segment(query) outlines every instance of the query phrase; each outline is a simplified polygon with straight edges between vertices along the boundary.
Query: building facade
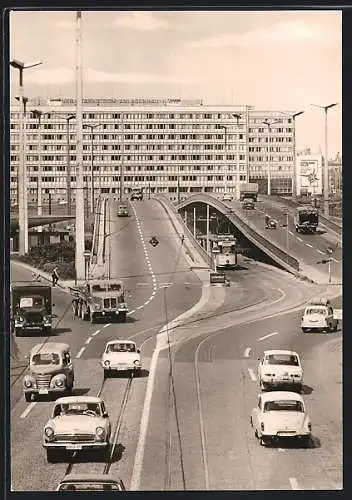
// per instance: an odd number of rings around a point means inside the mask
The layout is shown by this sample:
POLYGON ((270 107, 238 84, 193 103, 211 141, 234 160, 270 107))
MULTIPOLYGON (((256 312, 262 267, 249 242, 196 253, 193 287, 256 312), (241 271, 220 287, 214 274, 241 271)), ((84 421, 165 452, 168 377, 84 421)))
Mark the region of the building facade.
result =
MULTIPOLYGON (((119 195, 121 184, 121 172, 123 172, 123 190, 126 194, 136 187, 142 187, 146 193, 165 193, 175 198, 178 188, 182 197, 190 193, 205 192, 217 194, 225 191, 237 194, 241 183, 258 181, 260 192, 266 192, 268 173, 270 168, 272 194, 288 194, 292 192, 293 159, 294 155, 294 133, 291 112, 257 111, 252 106, 218 105, 204 105, 201 100, 188 101, 177 99, 83 99, 83 160, 84 180, 88 199, 91 182, 91 170, 93 161, 95 194, 112 192, 119 195), (264 122, 274 123, 268 127, 264 122)), ((47 101, 35 99, 28 101, 24 120, 25 140, 25 152, 28 180, 28 202, 35 204, 41 189, 43 205, 48 202, 49 193, 54 202, 64 202, 67 198, 67 179, 71 184, 71 199, 75 199, 76 135, 74 114, 76 110, 75 99, 54 99, 47 101), (33 113, 34 109, 40 112, 40 119, 33 113)), ((19 108, 17 103, 11 110, 10 158, 11 174, 11 203, 17 204, 17 175, 19 164, 19 108)))

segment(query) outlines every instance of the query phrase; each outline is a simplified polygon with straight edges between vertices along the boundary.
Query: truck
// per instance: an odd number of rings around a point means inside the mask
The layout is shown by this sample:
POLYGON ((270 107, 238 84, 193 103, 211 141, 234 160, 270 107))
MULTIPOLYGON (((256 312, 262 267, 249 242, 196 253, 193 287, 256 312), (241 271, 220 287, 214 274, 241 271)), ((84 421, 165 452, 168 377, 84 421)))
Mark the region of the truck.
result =
POLYGON ((131 201, 137 200, 138 201, 142 201, 143 199, 143 189, 139 188, 137 188, 132 190, 130 198, 131 201))
POLYGON ((84 320, 89 320, 92 324, 105 319, 110 321, 117 320, 121 322, 126 322, 128 310, 125 298, 125 292, 123 283, 119 280, 91 280, 80 286, 70 288, 70 292, 72 297, 72 309, 74 315, 84 320))
POLYGON ((242 183, 240 187, 240 201, 243 201, 246 197, 246 199, 250 198, 254 201, 257 201, 258 193, 258 184, 256 183, 242 183))
POLYGON ((17 337, 22 336, 24 333, 39 330, 45 335, 49 335, 52 330, 52 291, 50 285, 46 285, 36 282, 13 282, 10 287, 11 293, 11 329, 17 337))
POLYGON ((296 232, 315 233, 318 226, 319 220, 319 210, 308 205, 302 206, 297 207, 294 217, 294 223, 296 232))
POLYGON ((253 199, 254 198, 244 198, 242 204, 242 208, 246 210, 250 209, 255 209, 255 203, 253 199))

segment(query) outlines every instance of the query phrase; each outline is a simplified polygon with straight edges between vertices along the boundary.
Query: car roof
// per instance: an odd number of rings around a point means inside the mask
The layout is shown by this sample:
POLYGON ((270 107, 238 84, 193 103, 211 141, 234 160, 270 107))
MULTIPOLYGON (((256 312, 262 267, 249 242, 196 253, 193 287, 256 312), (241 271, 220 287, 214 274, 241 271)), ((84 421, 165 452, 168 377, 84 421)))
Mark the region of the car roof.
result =
POLYGON ((60 485, 61 484, 65 482, 70 482, 75 481, 80 482, 87 481, 92 482, 96 481, 105 482, 118 482, 121 480, 112 477, 108 474, 94 474, 82 473, 71 473, 64 476, 64 478, 60 481, 60 485))
POLYGON ((295 355, 299 357, 298 353, 294 351, 288 350, 282 350, 276 349, 278 350, 272 349, 274 350, 266 350, 264 351, 264 355, 282 354, 293 355, 295 355))
POLYGON ((47 343, 36 344, 31 350, 31 355, 35 355, 35 354, 47 352, 54 353, 60 353, 63 351, 70 350, 70 346, 66 343, 47 342, 47 343))
POLYGON ((330 300, 327 298, 323 297, 320 297, 312 299, 308 302, 308 305, 317 305, 326 306, 330 305, 330 300))
POLYGON ((260 395, 262 399, 263 402, 271 401, 284 400, 288 400, 299 401, 303 402, 303 400, 302 396, 295 392, 285 391, 270 391, 272 392, 261 393, 260 395))
POLYGON ((57 399, 55 403, 58 404, 78 403, 82 402, 89 403, 99 403, 103 402, 103 399, 99 397, 93 396, 65 396, 67 397, 62 397, 57 399))
POLYGON ((109 345, 117 343, 129 343, 136 344, 136 342, 132 340, 126 339, 114 339, 116 340, 111 340, 106 343, 106 346, 109 345))

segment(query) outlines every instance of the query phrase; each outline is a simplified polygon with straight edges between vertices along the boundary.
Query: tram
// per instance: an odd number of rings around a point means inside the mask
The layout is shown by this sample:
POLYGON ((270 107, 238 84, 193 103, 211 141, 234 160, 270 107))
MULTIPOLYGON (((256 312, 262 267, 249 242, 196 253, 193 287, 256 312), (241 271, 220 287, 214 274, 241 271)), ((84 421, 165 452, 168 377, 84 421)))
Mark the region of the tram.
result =
POLYGON ((236 238, 231 235, 219 235, 216 242, 217 253, 216 251, 215 256, 216 265, 217 269, 230 269, 237 265, 236 243, 236 238))

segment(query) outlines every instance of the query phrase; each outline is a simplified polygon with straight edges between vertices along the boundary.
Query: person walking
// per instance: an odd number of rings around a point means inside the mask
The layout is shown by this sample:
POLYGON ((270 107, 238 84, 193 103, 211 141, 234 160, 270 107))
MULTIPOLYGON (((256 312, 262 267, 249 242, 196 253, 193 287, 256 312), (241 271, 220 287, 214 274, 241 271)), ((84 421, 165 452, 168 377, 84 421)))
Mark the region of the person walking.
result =
POLYGON ((55 267, 52 273, 52 285, 53 287, 56 286, 57 283, 59 279, 57 271, 57 268, 55 267))

